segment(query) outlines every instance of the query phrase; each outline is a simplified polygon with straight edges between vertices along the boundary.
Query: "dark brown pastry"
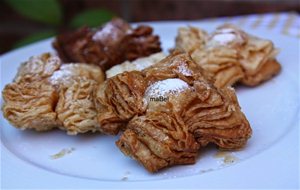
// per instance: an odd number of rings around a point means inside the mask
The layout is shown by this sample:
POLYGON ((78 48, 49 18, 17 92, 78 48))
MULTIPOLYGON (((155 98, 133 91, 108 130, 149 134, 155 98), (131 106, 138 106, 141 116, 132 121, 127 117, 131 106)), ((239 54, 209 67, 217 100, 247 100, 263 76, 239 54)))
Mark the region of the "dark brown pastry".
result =
POLYGON ((99 65, 104 71, 117 64, 119 64, 127 60, 133 60, 142 57, 148 56, 154 53, 161 51, 159 37, 152 34, 153 31, 151 27, 147 26, 140 26, 134 29, 129 24, 123 20, 118 18, 115 18, 103 26, 98 29, 93 29, 85 27, 77 30, 77 31, 59 35, 53 43, 53 46, 57 51, 61 59, 65 62, 70 62, 91 63, 99 65))

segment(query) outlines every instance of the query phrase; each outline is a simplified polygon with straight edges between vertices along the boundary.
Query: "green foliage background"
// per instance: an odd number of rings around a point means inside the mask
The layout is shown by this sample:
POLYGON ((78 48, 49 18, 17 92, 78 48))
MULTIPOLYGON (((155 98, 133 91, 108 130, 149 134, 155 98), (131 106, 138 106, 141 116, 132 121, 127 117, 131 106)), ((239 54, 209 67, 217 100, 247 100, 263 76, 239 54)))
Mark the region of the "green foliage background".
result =
POLYGON ((33 21, 41 23, 51 28, 52 29, 44 29, 38 32, 32 34, 23 39, 15 44, 15 47, 20 47, 34 42, 43 39, 51 37, 56 35, 59 28, 77 28, 82 26, 97 27, 110 20, 114 15, 111 11, 101 8, 96 8, 84 11, 79 13, 71 19, 70 23, 67 24, 67 26, 63 26, 63 19, 64 15, 60 2, 57 0, 6 0, 7 3, 19 14, 33 21))

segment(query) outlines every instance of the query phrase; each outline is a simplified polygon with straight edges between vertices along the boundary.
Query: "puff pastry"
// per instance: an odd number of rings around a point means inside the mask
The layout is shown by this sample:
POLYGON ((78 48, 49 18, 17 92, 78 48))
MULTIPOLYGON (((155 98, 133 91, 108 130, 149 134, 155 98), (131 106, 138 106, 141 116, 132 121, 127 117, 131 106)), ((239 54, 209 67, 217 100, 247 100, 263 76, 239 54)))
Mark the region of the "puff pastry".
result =
POLYGON ((110 78, 120 73, 122 73, 126 71, 134 71, 132 70, 140 71, 153 65, 161 60, 167 56, 164 53, 160 52, 151 55, 147 57, 139 58, 133 61, 126 61, 121 64, 113 66, 113 67, 106 71, 106 77, 109 78, 110 78))
POLYGON ((125 126, 125 121, 129 121, 134 115, 145 113, 146 105, 143 98, 144 92, 147 85, 141 72, 137 71, 132 71, 130 72, 125 72, 117 75, 107 80, 96 88, 94 97, 95 99, 96 108, 98 112, 98 121, 100 125, 100 129, 103 133, 108 134, 117 134, 121 128, 125 126))
POLYGON ((76 78, 72 83, 72 84, 61 89, 59 95, 59 99, 55 110, 57 114, 58 119, 62 124, 60 128, 63 130, 66 130, 69 135, 75 135, 78 133, 84 133, 89 131, 94 132, 98 131, 99 125, 96 119, 97 114, 94 103, 93 98, 93 92, 96 82, 92 80, 89 80, 85 78, 76 78))
POLYGON ((209 143, 213 143, 224 149, 232 149, 239 148, 245 145, 252 132, 249 124, 246 118, 240 109, 233 89, 229 87, 217 88, 213 85, 213 79, 198 65, 186 54, 175 53, 162 60, 156 64, 142 71, 134 71, 122 73, 108 79, 97 91, 95 95, 96 105, 98 112, 98 121, 104 133, 112 134, 116 134, 121 130, 125 130, 118 141, 116 143, 123 153, 139 161, 148 171, 153 172, 168 166, 179 164, 189 164, 194 163, 199 149, 205 146, 209 143))
POLYGON ((57 88, 67 87, 71 86, 74 81, 75 80, 79 78, 83 78, 94 81, 100 84, 101 83, 103 82, 105 77, 103 71, 98 67, 94 65, 87 64, 81 63, 70 63, 68 64, 64 64, 50 76, 48 80, 57 88))
POLYGON ((14 82, 5 86, 4 90, 2 92, 4 103, 2 109, 4 117, 14 126, 21 129, 34 129, 38 131, 44 131, 49 130, 58 126, 57 115, 55 111, 55 106, 58 100, 58 96, 54 87, 45 80, 38 80, 30 82, 14 82))
POLYGON ((73 62, 92 63, 100 66, 104 71, 117 64, 119 64, 127 60, 131 61, 137 58, 148 56, 154 53, 161 51, 159 37, 152 34, 153 31, 151 27, 147 26, 139 26, 134 29, 127 23, 123 19, 116 18, 97 29, 93 29, 85 27, 78 30, 77 31, 59 35, 53 43, 53 46, 57 51, 60 57, 63 61, 68 63, 73 62))
POLYGON ((14 77, 14 82, 19 82, 24 81, 28 82, 38 80, 42 80, 49 77, 56 71, 61 67, 62 63, 60 59, 56 56, 51 55, 53 54, 47 53, 46 53, 39 55, 30 57, 29 60, 21 64, 19 68, 15 78, 14 77))
POLYGON ((98 130, 98 122, 96 122, 96 111, 93 98, 93 91, 96 85, 102 83, 104 79, 104 75, 102 71, 98 66, 85 64, 61 64, 61 60, 57 56, 47 53, 39 56, 32 57, 26 62, 21 65, 13 83, 7 85, 4 89, 2 93, 4 101, 2 108, 5 117, 15 126, 22 129, 34 129, 38 131, 43 131, 58 127, 61 129, 66 130, 68 134, 84 133, 88 131, 94 132, 98 130))
POLYGON ((269 79, 280 71, 281 68, 276 59, 278 51, 270 40, 263 39, 250 35, 233 25, 225 24, 225 25, 218 27, 213 33, 209 35, 204 31, 200 29, 192 27, 179 29, 176 39, 176 50, 190 53, 193 59, 206 70, 212 73, 216 80, 214 84, 218 87, 229 86, 239 82, 251 86, 255 86, 269 79))

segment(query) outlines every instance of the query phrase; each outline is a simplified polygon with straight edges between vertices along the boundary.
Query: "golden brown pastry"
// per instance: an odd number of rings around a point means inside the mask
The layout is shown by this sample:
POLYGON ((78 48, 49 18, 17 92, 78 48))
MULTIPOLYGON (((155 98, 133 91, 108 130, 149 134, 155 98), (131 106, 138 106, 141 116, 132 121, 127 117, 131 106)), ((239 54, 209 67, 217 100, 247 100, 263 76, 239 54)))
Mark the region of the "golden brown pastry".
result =
POLYGON ((41 80, 50 77, 55 71, 59 69, 62 63, 60 59, 56 56, 53 55, 49 53, 45 53, 38 56, 34 56, 30 57, 28 61, 22 63, 18 70, 18 72, 14 80, 15 82, 26 81, 28 82, 37 80, 41 80))
POLYGON ((98 123, 96 119, 96 112, 93 97, 93 91, 96 85, 102 83, 104 79, 104 75, 101 69, 95 65, 81 64, 67 64, 61 65, 61 61, 57 56, 48 53, 32 57, 26 62, 21 65, 13 83, 7 85, 2 93, 4 99, 3 110, 4 116, 16 127, 24 129, 34 129, 38 131, 43 131, 58 127, 67 131, 68 134, 84 133, 88 131, 94 132, 98 130, 98 123))
POLYGON ((58 100, 58 96, 54 87, 45 80, 37 80, 30 82, 14 82, 5 86, 4 90, 2 92, 4 103, 2 109, 4 117, 14 126, 21 129, 34 129, 38 131, 45 131, 53 128, 58 126, 57 115, 55 111, 55 107, 58 100))
POLYGON ((262 65, 260 69, 258 69, 256 73, 252 74, 247 74, 242 78, 241 83, 242 83, 249 86, 255 86, 263 82, 264 81, 271 79, 272 77, 280 72, 281 68, 281 66, 276 59, 275 59, 267 61, 265 64, 262 65))
POLYGON ((117 142, 116 144, 125 155, 132 157, 138 161, 150 172, 155 172, 168 166, 184 164, 195 164, 197 154, 200 146, 194 137, 192 133, 190 133, 181 118, 175 115, 170 115, 170 113, 158 112, 154 113, 149 113, 144 116, 139 116, 135 117, 129 122, 128 127, 117 142))
POLYGON ((152 34, 153 30, 150 26, 139 26, 133 29, 127 22, 119 18, 115 18, 98 29, 95 29, 84 27, 72 32, 71 32, 57 36, 53 44, 53 46, 57 51, 62 60, 67 63, 77 62, 86 63, 92 63, 101 67, 105 71, 111 67, 127 60, 134 60, 140 57, 144 57, 161 51, 159 37, 152 34))
POLYGON ((93 98, 93 92, 96 82, 85 78, 76 78, 70 86, 66 86, 60 90, 58 102, 56 108, 56 112, 59 120, 62 124, 61 129, 66 130, 68 134, 72 135, 76 135, 78 133, 84 133, 89 131, 94 132, 98 131, 99 125, 96 119, 97 114, 94 103, 93 98))
POLYGON ((57 87, 57 88, 65 86, 68 87, 78 78, 83 78, 94 81, 100 84, 101 83, 103 82, 105 77, 104 74, 100 68, 94 65, 87 64, 81 63, 70 63, 68 64, 64 64, 58 69, 60 70, 55 71, 49 78, 50 83, 57 87))
POLYGON ((189 52, 195 50, 195 49, 204 48, 205 45, 207 40, 207 36, 208 36, 207 32, 198 28, 192 27, 180 27, 178 30, 178 34, 176 38, 176 48, 177 50, 181 50, 185 52, 189 52))
POLYGON ((104 80, 104 75, 102 71, 98 66, 94 65, 87 64, 81 63, 72 63, 70 64, 63 64, 60 69, 54 72, 52 76, 48 79, 53 86, 55 86, 59 94, 58 102, 55 110, 57 114, 58 120, 63 124, 59 128, 63 130, 66 130, 69 135, 75 135, 79 133, 94 132, 99 131, 99 125, 96 119, 97 114, 96 111, 93 96, 93 91, 97 84, 101 84, 104 80))
POLYGON ((98 66, 94 65, 79 63, 65 64, 61 66, 59 70, 55 71, 49 79, 50 83, 55 86, 59 93, 59 99, 56 108, 56 112, 59 120, 62 124, 59 128, 63 130, 66 130, 69 135, 75 135, 79 133, 94 132, 99 131, 99 125, 96 118, 97 114, 93 98, 93 91, 97 84, 101 84, 104 80, 104 75, 102 71, 98 66))
POLYGON ((132 70, 140 71, 153 65, 161 60, 167 56, 164 53, 160 52, 151 55, 147 57, 139 58, 133 61, 126 61, 121 64, 113 66, 113 67, 106 71, 106 77, 109 78, 110 78, 120 73, 122 73, 126 71, 134 71, 132 70))
POLYGON ((117 145, 123 153, 136 159, 150 172, 154 172, 165 167, 178 164, 189 164, 194 163, 199 149, 205 146, 209 143, 213 143, 224 149, 233 149, 242 147, 251 135, 251 129, 249 123, 240 109, 233 89, 228 87, 220 88, 215 87, 211 78, 186 54, 172 54, 158 63, 142 71, 132 71, 119 74, 107 80, 97 91, 95 95, 98 114, 98 121, 104 133, 115 134, 120 130, 125 130, 117 142, 117 145))
POLYGON ((145 112, 146 107, 143 97, 146 86, 147 85, 141 72, 137 71, 133 71, 129 72, 125 72, 117 75, 107 80, 96 88, 94 97, 96 106, 98 113, 98 121, 100 125, 100 129, 103 133, 108 134, 117 134, 121 128, 125 125, 124 121, 128 121, 135 115, 140 113, 141 114, 145 112))
POLYGON ((39 56, 33 56, 26 62, 21 65, 15 78, 13 83, 6 85, 2 93, 4 101, 2 108, 3 113, 5 118, 17 128, 26 129, 34 129, 38 131, 45 131, 58 126, 59 122, 57 119, 57 115, 55 111, 55 107, 58 100, 58 94, 55 89, 46 79, 53 74, 61 65, 61 61, 59 58, 48 53, 46 53, 39 56))
POLYGON ((276 59, 278 51, 273 45, 271 41, 259 38, 251 35, 232 25, 226 24, 216 29, 212 34, 208 35, 203 30, 192 27, 179 29, 176 39, 176 50, 190 53, 193 59, 206 70, 213 74, 215 78, 215 84, 217 87, 230 86, 238 82, 240 82, 246 85, 253 86, 257 85, 277 74, 280 70, 280 66, 276 59), (196 33, 200 35, 195 35, 196 33))

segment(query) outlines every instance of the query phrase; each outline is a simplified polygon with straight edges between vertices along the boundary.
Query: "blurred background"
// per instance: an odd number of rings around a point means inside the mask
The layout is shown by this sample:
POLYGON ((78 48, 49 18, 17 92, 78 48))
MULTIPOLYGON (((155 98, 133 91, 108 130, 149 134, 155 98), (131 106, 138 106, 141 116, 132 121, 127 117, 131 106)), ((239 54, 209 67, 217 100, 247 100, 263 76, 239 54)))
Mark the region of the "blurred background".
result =
POLYGON ((300 0, 0 0, 0 55, 12 49, 20 47, 39 40, 53 36, 59 33, 74 29, 85 25, 93 27, 99 26, 113 17, 118 16, 130 22, 168 20, 195 20, 220 17, 224 17, 251 14, 285 12, 292 12, 295 14, 300 14, 300 0))

